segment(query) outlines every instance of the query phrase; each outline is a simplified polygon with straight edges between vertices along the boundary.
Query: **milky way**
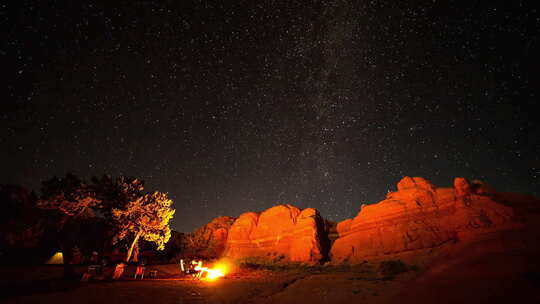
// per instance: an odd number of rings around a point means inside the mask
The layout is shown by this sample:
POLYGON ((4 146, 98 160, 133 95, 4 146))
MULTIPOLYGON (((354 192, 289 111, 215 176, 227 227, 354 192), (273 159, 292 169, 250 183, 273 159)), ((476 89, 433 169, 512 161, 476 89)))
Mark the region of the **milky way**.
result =
POLYGON ((498 189, 540 195, 539 125, 532 110, 538 99, 539 12, 518 0, 509 5, 469 3, 378 1, 251 1, 216 4, 212 1, 133 1, 126 5, 92 3, 78 4, 2 4, 0 18, 4 31, 0 49, 5 82, 2 99, 0 183, 15 183, 38 191, 40 181, 70 171, 84 178, 102 174, 135 176, 144 179, 148 188, 169 192, 177 210, 172 228, 187 232, 220 215, 236 216, 247 211, 260 211, 280 202, 318 208, 323 216, 335 221, 356 215, 361 204, 379 202, 403 175, 423 176, 437 185, 449 186, 455 176, 484 180, 498 189))

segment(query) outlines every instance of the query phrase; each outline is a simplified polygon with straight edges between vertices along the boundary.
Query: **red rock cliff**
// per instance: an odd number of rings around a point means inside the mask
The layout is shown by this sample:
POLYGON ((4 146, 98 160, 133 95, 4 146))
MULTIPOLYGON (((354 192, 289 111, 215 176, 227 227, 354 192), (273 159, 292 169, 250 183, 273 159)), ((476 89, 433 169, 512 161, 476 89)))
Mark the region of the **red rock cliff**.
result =
POLYGON ((186 256, 190 256, 210 258, 215 258, 221 256, 225 249, 226 242, 230 228, 235 219, 227 216, 222 216, 212 220, 211 222, 190 233, 183 236, 185 245, 184 254, 186 256))
POLYGON ((291 205, 278 205, 259 214, 252 212, 242 214, 234 223, 229 230, 225 253, 226 256, 237 259, 246 258, 253 258, 271 260, 284 260, 304 262, 317 262, 324 258, 324 254, 321 248, 321 237, 325 237, 322 228, 324 224, 317 210, 312 208, 301 210, 291 205))
POLYGON ((359 261, 364 257, 394 253, 411 250, 434 247, 450 241, 455 241, 486 237, 502 230, 516 228, 518 224, 514 217, 513 209, 495 201, 489 194, 489 188, 477 182, 472 184, 462 178, 455 178, 453 188, 437 188, 425 179, 418 177, 405 177, 397 185, 397 192, 389 193, 386 199, 376 204, 364 206, 355 218, 343 221, 337 225, 338 237, 332 246, 330 255, 332 260, 338 262, 347 261, 352 262, 359 261))

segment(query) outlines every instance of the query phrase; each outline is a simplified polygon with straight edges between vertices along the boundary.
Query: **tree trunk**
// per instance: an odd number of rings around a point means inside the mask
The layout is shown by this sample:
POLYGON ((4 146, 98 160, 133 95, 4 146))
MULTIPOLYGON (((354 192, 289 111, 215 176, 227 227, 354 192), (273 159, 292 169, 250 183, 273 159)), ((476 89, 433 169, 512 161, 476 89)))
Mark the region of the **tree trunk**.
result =
POLYGON ((139 262, 138 258, 139 254, 139 246, 137 242, 134 247, 134 249, 132 255, 133 256, 132 261, 135 263, 139 262))
POLYGON ((60 246, 62 253, 63 257, 64 279, 72 279, 76 278, 76 275, 74 265, 72 264, 73 258, 73 248, 75 245, 75 235, 79 235, 80 231, 79 227, 72 221, 70 221, 70 218, 64 216, 61 220, 60 226, 58 231, 59 235, 58 236, 60 240, 60 246))
POLYGON ((138 241, 139 238, 141 234, 141 232, 138 232, 135 237, 127 253, 126 259, 126 263, 128 263, 130 259, 135 245, 138 241))
POLYGON ((65 244, 61 247, 62 249, 63 262, 64 278, 67 279, 73 279, 75 276, 75 272, 74 267, 71 263, 71 262, 73 258, 72 250, 72 246, 69 244, 65 244))

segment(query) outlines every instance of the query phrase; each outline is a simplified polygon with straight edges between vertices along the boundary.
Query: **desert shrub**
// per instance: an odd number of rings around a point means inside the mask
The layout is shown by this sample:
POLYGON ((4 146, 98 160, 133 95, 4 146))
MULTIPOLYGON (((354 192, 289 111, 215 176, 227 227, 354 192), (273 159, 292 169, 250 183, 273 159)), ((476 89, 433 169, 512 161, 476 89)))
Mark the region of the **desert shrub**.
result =
POLYGON ((267 258, 253 257, 247 257, 236 261, 241 268, 248 269, 266 270, 273 271, 285 271, 289 272, 293 271, 308 272, 316 272, 321 271, 325 268, 321 265, 310 265, 302 263, 295 262, 291 262, 283 255, 277 254, 273 254, 267 258))
POLYGON ((405 264, 400 260, 386 260, 388 261, 383 261, 379 264, 378 271, 383 277, 383 279, 392 279, 397 275, 411 270, 415 270, 417 268, 414 266, 405 264))

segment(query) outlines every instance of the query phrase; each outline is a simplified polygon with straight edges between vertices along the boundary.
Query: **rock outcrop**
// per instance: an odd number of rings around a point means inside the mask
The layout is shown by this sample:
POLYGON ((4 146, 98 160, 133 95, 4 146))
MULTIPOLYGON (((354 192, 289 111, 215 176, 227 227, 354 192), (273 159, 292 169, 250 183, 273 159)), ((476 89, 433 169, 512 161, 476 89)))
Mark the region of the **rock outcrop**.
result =
POLYGON ((498 192, 480 181, 470 182, 463 178, 455 178, 453 187, 441 188, 420 177, 404 177, 397 185, 397 191, 388 193, 386 199, 376 204, 363 205, 355 218, 336 223, 324 220, 316 209, 308 208, 303 210, 291 205, 278 205, 260 213, 248 212, 235 219, 228 217, 220 217, 194 232, 185 236, 187 253, 192 248, 192 255, 211 258, 221 256, 237 259, 250 259, 254 262, 270 261, 314 263, 330 260, 334 262, 362 262, 365 258, 436 247, 448 243, 471 244, 486 241, 499 241, 501 235, 508 236, 508 231, 528 227, 540 221, 540 202, 535 198, 523 195, 498 192))
POLYGON ((185 246, 184 255, 188 256, 210 258, 216 258, 222 256, 225 249, 226 243, 231 226, 235 220, 234 218, 226 216, 222 216, 212 220, 211 222, 203 226, 191 233, 183 235, 185 246))
POLYGON ((301 210, 291 205, 278 205, 260 213, 249 212, 241 215, 230 228, 226 245, 225 255, 233 259, 253 258, 273 261, 282 260, 312 263, 318 262, 325 258, 325 241, 324 222, 316 209, 310 208, 301 210))
POLYGON ((515 219, 513 209, 509 206, 496 202, 489 187, 477 182, 470 183, 461 177, 455 179, 453 188, 437 188, 425 179, 418 177, 405 177, 397 185, 398 192, 389 193, 386 199, 376 204, 364 206, 354 219, 349 219, 337 224, 337 238, 332 246, 330 256, 333 262, 357 262, 366 257, 382 255, 438 246, 447 242, 454 242, 485 237, 502 230, 513 229, 520 225, 515 219))

